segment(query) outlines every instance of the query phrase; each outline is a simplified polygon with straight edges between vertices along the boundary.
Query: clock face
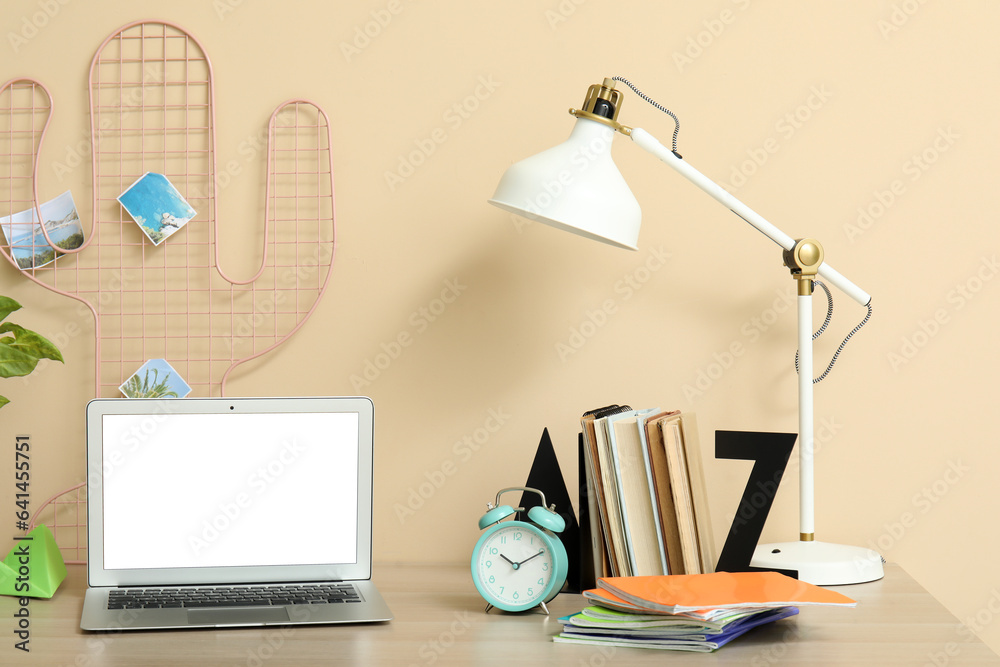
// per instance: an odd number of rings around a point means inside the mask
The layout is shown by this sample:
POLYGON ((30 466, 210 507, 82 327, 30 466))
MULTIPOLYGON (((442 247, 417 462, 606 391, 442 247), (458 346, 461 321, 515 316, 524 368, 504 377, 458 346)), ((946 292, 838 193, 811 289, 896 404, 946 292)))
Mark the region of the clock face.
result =
POLYGON ((561 542, 532 525, 518 521, 509 521, 492 526, 482 535, 473 552, 471 565, 474 582, 482 595, 493 606, 509 611, 523 611, 552 598, 565 581, 565 551, 561 542))

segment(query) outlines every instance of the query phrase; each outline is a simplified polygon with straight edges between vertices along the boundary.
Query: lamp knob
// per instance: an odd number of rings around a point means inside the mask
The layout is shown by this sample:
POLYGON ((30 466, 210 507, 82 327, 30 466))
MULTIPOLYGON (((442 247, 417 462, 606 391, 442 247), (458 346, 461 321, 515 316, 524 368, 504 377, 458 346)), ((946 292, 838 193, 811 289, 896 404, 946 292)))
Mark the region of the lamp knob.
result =
POLYGON ((806 238, 797 241, 793 248, 782 253, 785 265, 795 274, 803 276, 815 276, 824 260, 824 251, 822 246, 816 239, 806 238))
POLYGON ((812 266, 822 263, 823 253, 822 247, 816 242, 807 239, 802 241, 799 247, 798 252, 799 263, 805 266, 812 266))

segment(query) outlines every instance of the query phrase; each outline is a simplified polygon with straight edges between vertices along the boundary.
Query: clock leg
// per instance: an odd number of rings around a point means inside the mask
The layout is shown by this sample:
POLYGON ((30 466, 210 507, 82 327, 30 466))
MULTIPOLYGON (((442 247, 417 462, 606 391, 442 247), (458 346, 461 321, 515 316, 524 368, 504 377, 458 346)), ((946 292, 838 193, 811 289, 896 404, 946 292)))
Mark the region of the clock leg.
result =
POLYGON ((490 610, 494 608, 492 604, 487 604, 486 608, 485 609, 485 613, 489 613, 490 610))
POLYGON ((538 603, 546 615, 550 615, 546 605, 544 601, 538 603))

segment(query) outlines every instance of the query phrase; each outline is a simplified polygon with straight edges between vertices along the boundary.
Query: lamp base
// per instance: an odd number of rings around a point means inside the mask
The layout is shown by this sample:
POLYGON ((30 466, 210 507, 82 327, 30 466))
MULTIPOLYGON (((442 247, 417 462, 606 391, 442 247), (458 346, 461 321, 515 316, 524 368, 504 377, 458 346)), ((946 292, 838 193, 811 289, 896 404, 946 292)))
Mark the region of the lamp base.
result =
POLYGON ((800 541, 757 545, 750 566, 768 569, 798 570, 799 580, 822 586, 864 583, 880 579, 884 576, 883 560, 879 554, 871 549, 814 541, 800 541))

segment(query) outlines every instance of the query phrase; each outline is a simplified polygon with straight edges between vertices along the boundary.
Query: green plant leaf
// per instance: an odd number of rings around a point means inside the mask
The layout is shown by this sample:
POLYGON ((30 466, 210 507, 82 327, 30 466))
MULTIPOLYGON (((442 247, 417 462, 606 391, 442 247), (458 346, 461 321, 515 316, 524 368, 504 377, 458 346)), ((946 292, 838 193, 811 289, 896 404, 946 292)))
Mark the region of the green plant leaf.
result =
MULTIPOLYGON (((0 344, 0 377, 15 377, 27 375, 33 371, 39 359, 16 348, 11 344, 0 344)), ((5 342, 12 339, 8 338, 0 339, 0 342, 5 342)))
POLYGON ((7 317, 11 313, 23 307, 14 299, 4 296, 0 296, 0 322, 7 317))
POLYGON ((0 408, 1 408, 5 405, 10 402, 7 398, 1 395, 0 396, 0 408))
POLYGON ((9 323, 0 324, 0 333, 14 333, 13 341, 8 338, 3 340, 7 346, 21 351, 36 359, 45 358, 61 362, 65 361, 57 347, 47 339, 36 332, 24 328, 19 325, 9 323))

